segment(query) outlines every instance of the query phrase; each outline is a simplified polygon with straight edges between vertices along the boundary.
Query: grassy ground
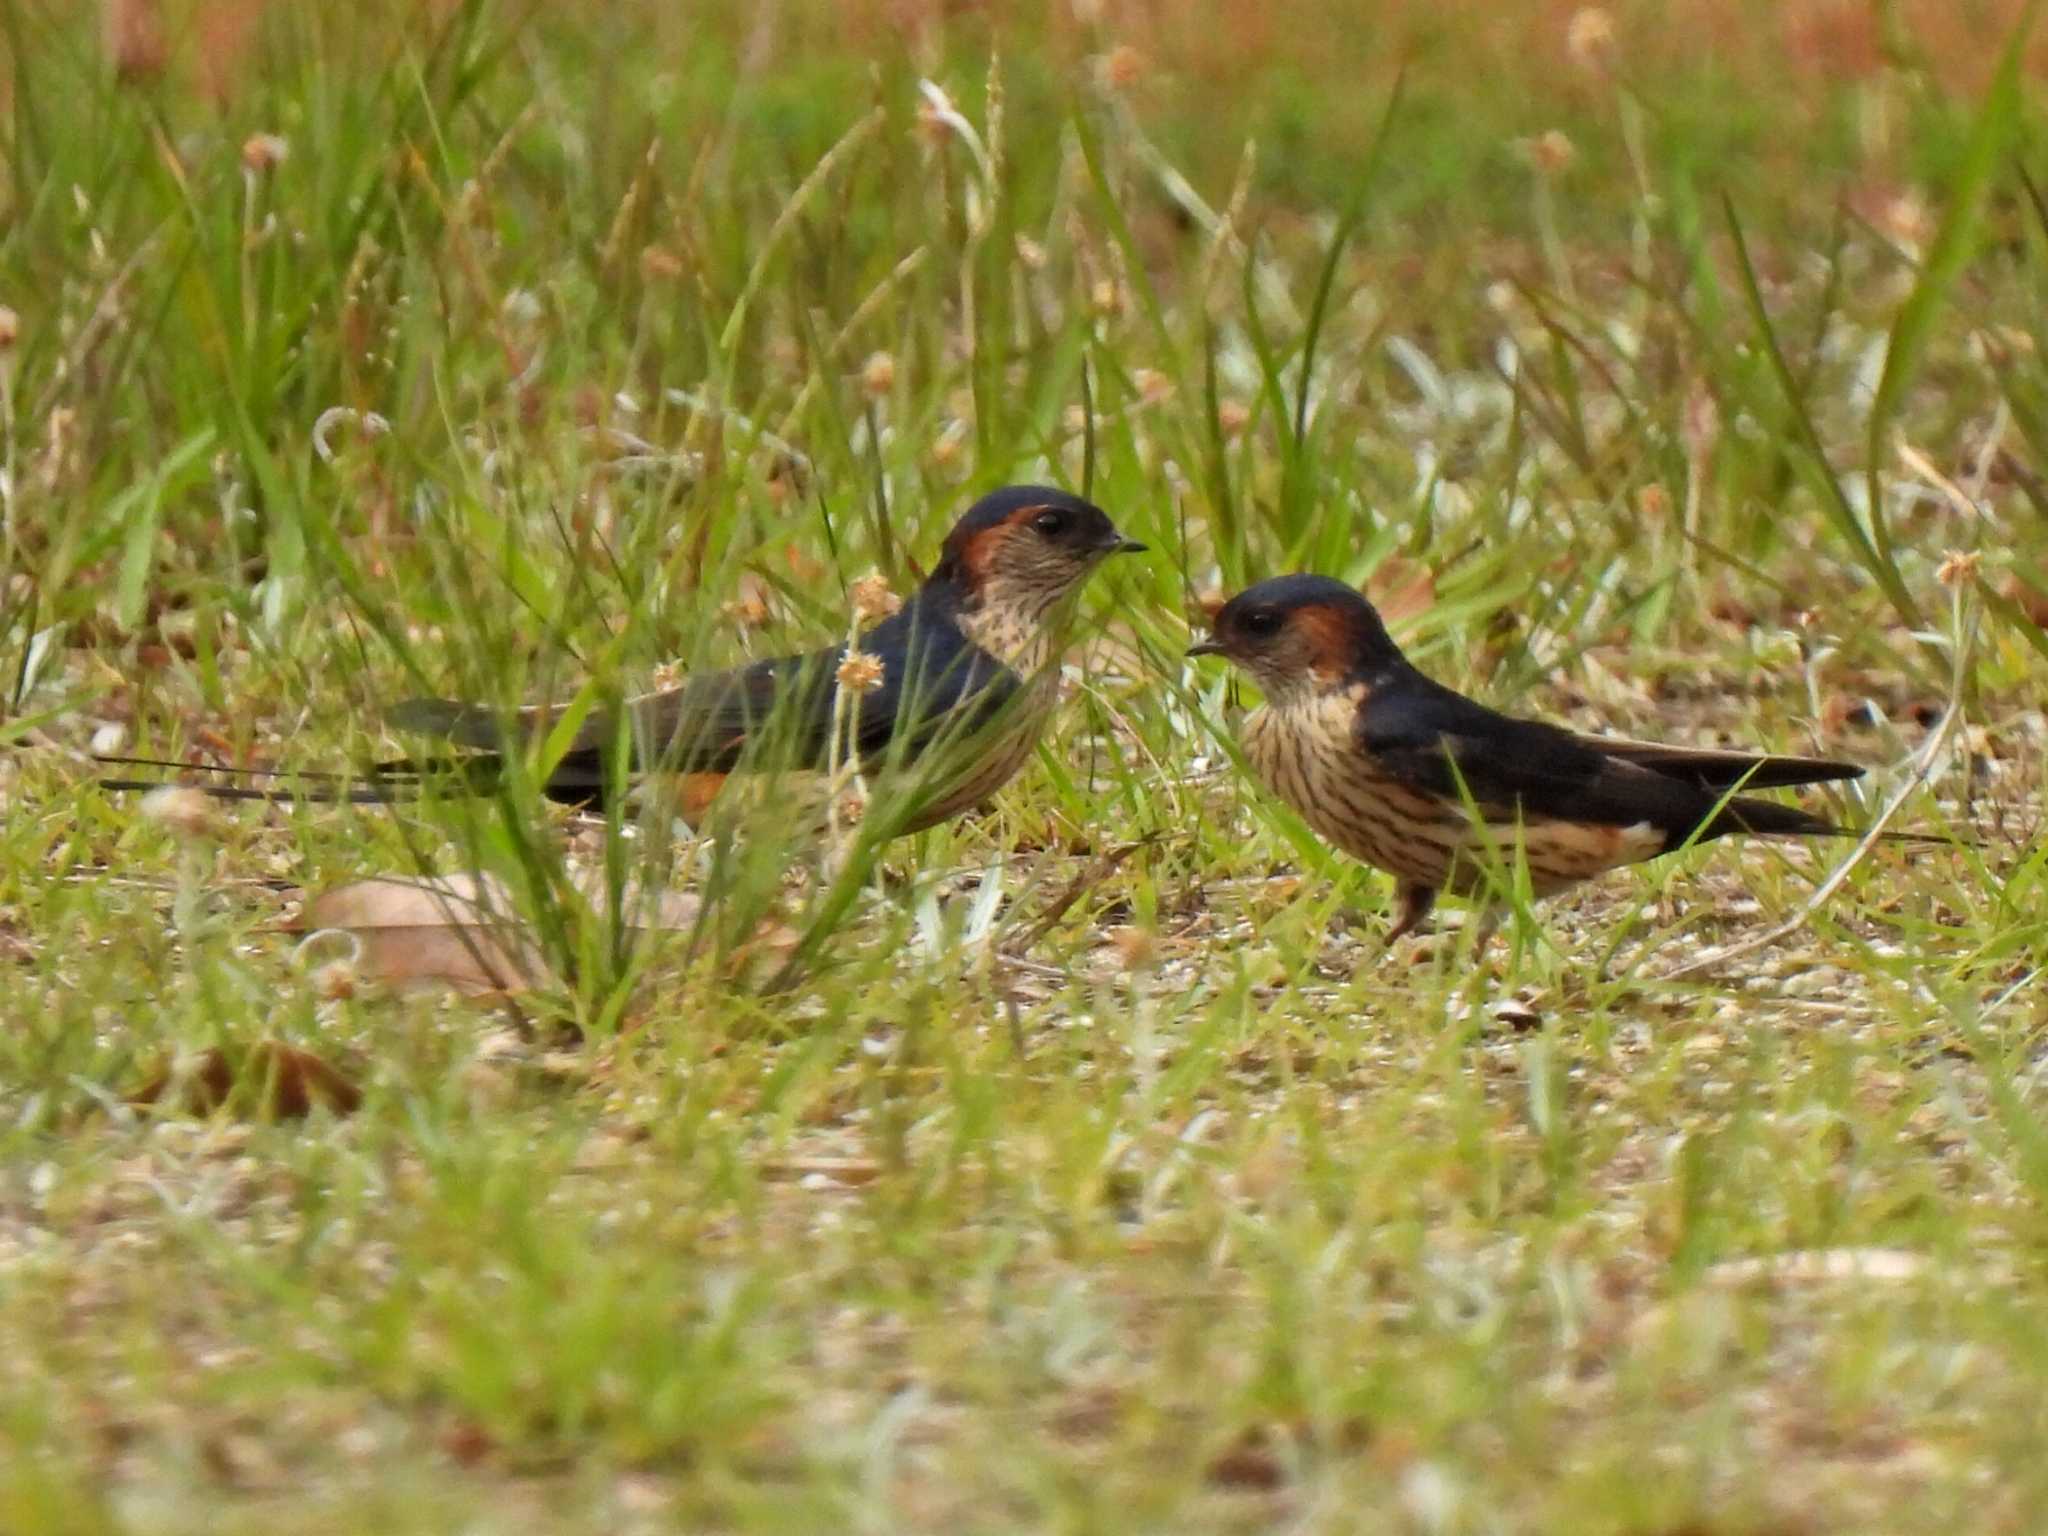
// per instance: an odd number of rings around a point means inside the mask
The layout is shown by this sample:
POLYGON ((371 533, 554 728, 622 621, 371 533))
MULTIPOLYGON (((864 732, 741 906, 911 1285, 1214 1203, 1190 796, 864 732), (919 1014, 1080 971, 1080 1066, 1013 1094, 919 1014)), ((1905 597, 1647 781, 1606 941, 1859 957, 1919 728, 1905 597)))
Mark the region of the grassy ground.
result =
POLYGON ((2041 1125, 2048 643, 2048 246, 2037 73, 1998 69, 2015 6, 1692 5, 1199 7, 544 7, 114 6, 102 31, 74 7, 10 0, 0 285, 6 587, 0 604, 0 1530, 789 1530, 2030 1531, 2048 1497, 2048 1134, 2041 1125), (976 490, 1034 476, 1083 485, 1155 553, 1098 580, 1057 730, 992 813, 849 859, 851 904, 783 873, 774 838, 723 864, 652 827, 569 825, 517 783, 481 807, 234 809, 197 825, 94 790, 91 749, 331 768, 394 750, 376 705, 420 690, 555 699, 843 634, 846 582, 875 569, 905 586, 976 490), (1245 695, 1180 657, 1206 594, 1296 567, 1366 583, 1434 674, 1492 700, 1626 733, 1840 752, 1873 767, 1842 816, 1976 837, 1974 850, 1714 848, 1522 912, 1481 961, 1454 907, 1431 945, 1376 951, 1388 893, 1246 785, 1226 744, 1245 695), (304 891, 419 868, 489 871, 538 938, 544 984, 498 1000, 393 993, 283 930, 304 891), (639 876, 720 895, 689 928, 638 928, 619 887, 639 876), (325 1105, 285 1115, 279 1067, 325 1105))

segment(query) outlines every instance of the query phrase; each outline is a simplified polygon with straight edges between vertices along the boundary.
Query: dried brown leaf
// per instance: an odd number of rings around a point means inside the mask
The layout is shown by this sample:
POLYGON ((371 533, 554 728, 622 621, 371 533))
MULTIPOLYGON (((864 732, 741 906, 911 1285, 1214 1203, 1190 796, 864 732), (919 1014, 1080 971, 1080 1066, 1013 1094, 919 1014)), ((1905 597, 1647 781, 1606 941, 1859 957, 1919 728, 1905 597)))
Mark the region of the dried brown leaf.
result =
POLYGON ((159 0, 106 0, 102 15, 103 46, 118 80, 124 83, 147 82, 163 74, 168 60, 168 49, 159 0))
POLYGON ((524 991, 547 984, 551 973, 524 928, 509 917, 510 901, 496 882, 460 874, 433 880, 374 877, 338 886, 309 900, 300 926, 307 931, 338 930, 352 934, 361 946, 355 969, 366 979, 395 986, 446 985, 466 995, 524 991))
POLYGON ((1436 596, 1433 575, 1427 566, 1401 556, 1389 556, 1375 569, 1365 585, 1365 593, 1379 611, 1386 624, 1396 625, 1425 612, 1434 604, 1436 596))
MULTIPOLYGON (((459 874, 428 879, 378 875, 337 886, 310 899, 296 928, 303 932, 342 931, 354 937, 359 947, 351 977, 396 987, 445 985, 466 996, 503 995, 547 986, 555 980, 527 925, 517 917, 504 884, 489 877, 459 874)), ((621 894, 630 926, 637 929, 686 930, 696 922, 702 905, 694 894, 668 889, 651 894, 631 885, 621 894)), ((593 904, 605 900, 602 871, 580 868, 570 881, 593 904)))
POLYGON ((2002 585, 2003 594, 2014 602, 2027 619, 2038 627, 2048 630, 2048 593, 2025 581, 2015 574, 2009 574, 2002 585))
POLYGON ((1213 1459, 1208 1466, 1207 1475, 1211 1482, 1229 1487, 1267 1490, 1280 1486, 1287 1479, 1287 1470, 1273 1443, 1273 1436, 1263 1427, 1255 1426, 1248 1429, 1213 1459))

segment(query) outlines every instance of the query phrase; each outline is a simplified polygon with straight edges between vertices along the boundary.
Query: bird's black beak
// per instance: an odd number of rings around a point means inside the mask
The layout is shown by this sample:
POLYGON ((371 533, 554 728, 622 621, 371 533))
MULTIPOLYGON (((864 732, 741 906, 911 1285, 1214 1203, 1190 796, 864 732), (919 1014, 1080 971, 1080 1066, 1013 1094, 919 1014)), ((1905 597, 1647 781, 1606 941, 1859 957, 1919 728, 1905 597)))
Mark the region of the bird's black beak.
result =
POLYGON ((1104 548, 1104 555, 1147 553, 1148 546, 1143 543, 1118 534, 1104 548))
POLYGON ((1185 654, 1190 658, 1222 655, 1226 654, 1223 644, 1213 637, 1196 643, 1188 648, 1185 654))

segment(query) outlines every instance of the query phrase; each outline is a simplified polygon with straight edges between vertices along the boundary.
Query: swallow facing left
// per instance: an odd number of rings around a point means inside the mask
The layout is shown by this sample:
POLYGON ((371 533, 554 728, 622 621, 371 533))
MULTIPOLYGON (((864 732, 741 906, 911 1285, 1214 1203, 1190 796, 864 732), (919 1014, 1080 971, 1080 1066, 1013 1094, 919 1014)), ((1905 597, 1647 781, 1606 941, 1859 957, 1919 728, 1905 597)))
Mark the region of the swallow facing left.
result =
POLYGON ((1234 597, 1215 616, 1211 638, 1190 648, 1189 655, 1221 655, 1249 671, 1267 697, 1241 731, 1245 756, 1259 777, 1336 847, 1396 877, 1400 909, 1388 943, 1422 925, 1441 890, 1483 895, 1487 883, 1474 857, 1483 835, 1505 854, 1522 845, 1534 893, 1546 895, 1619 866, 1652 858, 1688 843, 1739 833, 1784 837, 1842 835, 1848 830, 1799 807, 1728 792, 1737 788, 1777 788, 1859 777, 1863 769, 1841 761, 1672 746, 1592 735, 1498 713, 1431 680, 1405 660, 1367 599, 1342 582, 1312 574, 1263 580, 1234 597))
MULTIPOLYGON (((720 776, 736 771, 822 771, 841 750, 889 788, 900 832, 918 831, 981 805, 1029 758, 1056 696, 1058 664, 1070 599, 1105 557, 1146 547, 1122 535, 1101 508, 1061 490, 1029 485, 1005 487, 982 498, 953 526, 931 575, 901 609, 843 645, 688 677, 678 686, 630 698, 625 705, 635 771, 720 776)), ((553 728, 563 711, 531 707, 512 714, 446 700, 411 700, 390 710, 389 722, 401 730, 442 737, 460 750, 450 757, 384 762, 348 798, 387 801, 432 775, 477 789, 496 779, 506 751, 553 728)), ((617 719, 597 715, 581 726, 543 788, 550 798, 574 804, 601 804, 609 792, 604 757, 620 733, 617 719)), ((219 798, 293 798, 235 785, 200 785, 219 798)), ((135 781, 106 781, 111 788, 141 788, 135 781)))

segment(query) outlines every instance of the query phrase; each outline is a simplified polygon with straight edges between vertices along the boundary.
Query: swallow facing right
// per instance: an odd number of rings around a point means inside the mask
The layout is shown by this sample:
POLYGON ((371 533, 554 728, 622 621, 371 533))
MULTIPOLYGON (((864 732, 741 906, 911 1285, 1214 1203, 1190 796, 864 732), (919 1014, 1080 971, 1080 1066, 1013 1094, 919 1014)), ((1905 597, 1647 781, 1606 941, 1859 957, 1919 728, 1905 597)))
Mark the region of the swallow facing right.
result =
POLYGON ((1211 638, 1190 648, 1190 656, 1221 655, 1248 670, 1267 697, 1241 731, 1245 756, 1260 778, 1338 848, 1396 877, 1400 909, 1388 943, 1422 925, 1441 890, 1484 895, 1488 885, 1474 854, 1487 841, 1507 853, 1520 841, 1535 894, 1549 894, 1611 869, 1735 832, 1780 837, 1844 835, 1848 830, 1802 808, 1730 792, 1738 788, 1778 788, 1859 777, 1861 767, 1836 760, 1679 747, 1592 735, 1498 713, 1428 678, 1404 658, 1369 601, 1344 583, 1317 575, 1296 575, 1261 581, 1228 601, 1214 618, 1211 638))
MULTIPOLYGON (((901 832, 920 830, 979 806, 1020 768, 1034 748, 1056 696, 1058 665, 1071 598, 1105 558, 1146 548, 1121 534, 1104 511, 1086 500, 1049 487, 1022 484, 983 496, 953 527, 930 576, 900 609, 846 644, 688 677, 677 686, 627 699, 625 728, 635 771, 720 776, 736 771, 819 771, 849 759, 887 785, 901 832)), ((388 801, 430 775, 466 788, 486 788, 500 771, 504 752, 548 734, 564 711, 532 706, 509 714, 474 704, 424 698, 398 704, 386 716, 401 731, 441 737, 460 750, 449 756, 382 763, 347 798, 388 801)), ((599 714, 581 725, 543 787, 548 797, 571 804, 602 805, 610 791, 604 756, 621 734, 619 720, 599 714)), ((290 799, 291 795, 233 785, 198 785, 219 798, 290 799)), ((107 788, 145 787, 135 781, 115 780, 107 788)))

